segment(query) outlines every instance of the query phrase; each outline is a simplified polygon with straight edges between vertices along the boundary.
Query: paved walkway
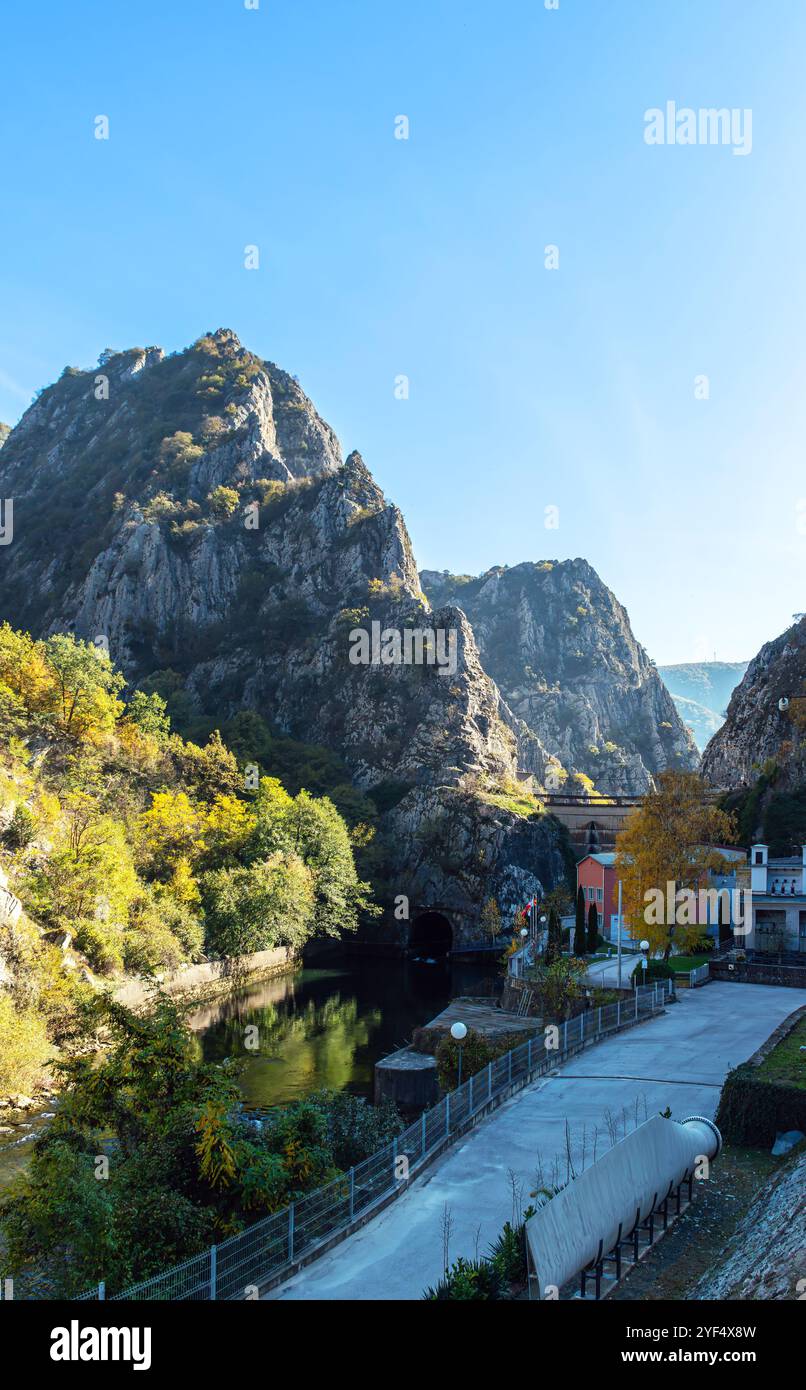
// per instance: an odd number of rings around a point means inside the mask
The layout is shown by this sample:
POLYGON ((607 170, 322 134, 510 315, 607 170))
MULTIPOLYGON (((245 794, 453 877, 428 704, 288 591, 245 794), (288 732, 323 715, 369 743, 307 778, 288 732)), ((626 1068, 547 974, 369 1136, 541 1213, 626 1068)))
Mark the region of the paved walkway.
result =
POLYGON ((806 990, 714 982, 699 990, 685 992, 665 1014, 603 1042, 570 1061, 555 1074, 530 1086, 488 1117, 414 1181, 405 1194, 353 1236, 270 1295, 273 1299, 346 1300, 419 1300, 425 1287, 437 1281, 442 1271, 442 1223, 446 1204, 453 1224, 449 1258, 483 1252, 512 1215, 511 1172, 522 1185, 526 1204, 537 1183, 536 1172, 541 1161, 544 1181, 550 1181, 557 1154, 561 1180, 565 1177, 566 1119, 571 1132, 576 1166, 580 1166, 583 1141, 587 1162, 591 1162, 595 1129, 599 1155, 611 1144, 610 1131, 634 1120, 670 1107, 675 1119, 697 1112, 713 1118, 726 1071, 746 1059, 792 1011, 806 1004, 806 990))
MULTIPOLYGON (((605 959, 593 962, 589 965, 587 973, 588 980, 600 988, 608 987, 616 987, 618 983, 618 963, 616 955, 611 959, 605 959)), ((632 971, 636 962, 640 957, 640 953, 635 953, 622 950, 622 979, 623 987, 630 987, 632 971)))

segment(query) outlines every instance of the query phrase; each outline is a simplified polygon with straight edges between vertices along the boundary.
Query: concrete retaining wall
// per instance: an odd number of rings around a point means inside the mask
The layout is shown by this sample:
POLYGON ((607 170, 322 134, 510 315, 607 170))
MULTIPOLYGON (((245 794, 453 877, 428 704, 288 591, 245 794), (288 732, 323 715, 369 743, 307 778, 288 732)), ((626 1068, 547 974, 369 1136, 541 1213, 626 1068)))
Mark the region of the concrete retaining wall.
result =
MULTIPOLYGON (((203 997, 235 986, 249 979, 263 977, 284 973, 296 966, 296 956, 287 948, 277 948, 241 957, 233 961, 208 961, 185 967, 171 974, 157 977, 160 987, 169 994, 186 994, 196 997, 203 997)), ((128 981, 113 992, 114 1000, 134 1009, 147 1000, 152 988, 148 980, 138 979, 128 981)))
POLYGON ((806 963, 802 966, 779 965, 776 963, 711 961, 710 966, 711 979, 789 987, 801 989, 806 988, 806 963))

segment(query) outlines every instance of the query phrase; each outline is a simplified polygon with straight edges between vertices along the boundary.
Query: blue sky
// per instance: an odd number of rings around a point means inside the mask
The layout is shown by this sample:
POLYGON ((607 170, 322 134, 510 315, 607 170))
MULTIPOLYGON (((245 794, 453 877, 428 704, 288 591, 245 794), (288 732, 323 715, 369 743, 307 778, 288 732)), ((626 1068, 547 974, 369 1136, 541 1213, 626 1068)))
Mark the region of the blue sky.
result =
POLYGON ((472 573, 525 560, 586 556, 627 607, 637 636, 659 662, 749 657, 805 606, 806 496, 804 193, 806 8, 800 0, 561 0, 556 11, 537 0, 339 0, 261 0, 255 11, 234 0, 141 0, 134 5, 45 1, 6 10, 0 103, 4 193, 0 232, 0 419, 14 423, 35 391, 69 365, 92 366, 102 348, 158 343, 173 351, 216 326, 233 327, 247 346, 294 372, 348 449, 359 448, 386 493, 404 509, 420 566, 472 573), (681 107, 752 108, 752 154, 740 158, 728 146, 647 146, 643 113, 672 99, 681 107), (260 270, 243 269, 245 245, 260 246, 260 270), (109 116, 110 140, 94 139, 96 115, 109 116), (410 139, 394 139, 395 116, 409 116, 410 139), (560 247, 560 270, 544 268, 547 244, 560 247), (394 399, 397 375, 410 377, 409 400, 394 399), (559 506, 559 529, 545 530, 545 507, 559 506), (695 399, 696 376, 708 375, 710 399, 695 399))

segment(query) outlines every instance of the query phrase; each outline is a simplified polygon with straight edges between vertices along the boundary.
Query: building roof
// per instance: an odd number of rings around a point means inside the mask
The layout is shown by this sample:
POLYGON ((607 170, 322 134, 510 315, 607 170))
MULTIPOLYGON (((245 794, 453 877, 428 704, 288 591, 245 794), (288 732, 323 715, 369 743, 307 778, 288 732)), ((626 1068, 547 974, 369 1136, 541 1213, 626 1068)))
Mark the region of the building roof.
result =
POLYGON ((606 867, 612 867, 615 862, 616 856, 614 852, 606 853, 592 853, 585 857, 592 859, 606 867))

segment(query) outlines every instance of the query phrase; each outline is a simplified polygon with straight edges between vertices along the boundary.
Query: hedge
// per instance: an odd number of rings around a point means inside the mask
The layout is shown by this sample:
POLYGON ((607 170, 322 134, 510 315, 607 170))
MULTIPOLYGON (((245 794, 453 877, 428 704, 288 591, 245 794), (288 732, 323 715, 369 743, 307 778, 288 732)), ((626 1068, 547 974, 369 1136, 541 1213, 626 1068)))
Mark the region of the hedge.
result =
POLYGON ((799 1130, 806 1133, 806 1090, 798 1087, 766 1081, 759 1077, 757 1067, 744 1063, 729 1073, 724 1084, 716 1117, 716 1122, 725 1140, 732 1143, 767 1148, 772 1147, 777 1134, 791 1130, 799 1130))

